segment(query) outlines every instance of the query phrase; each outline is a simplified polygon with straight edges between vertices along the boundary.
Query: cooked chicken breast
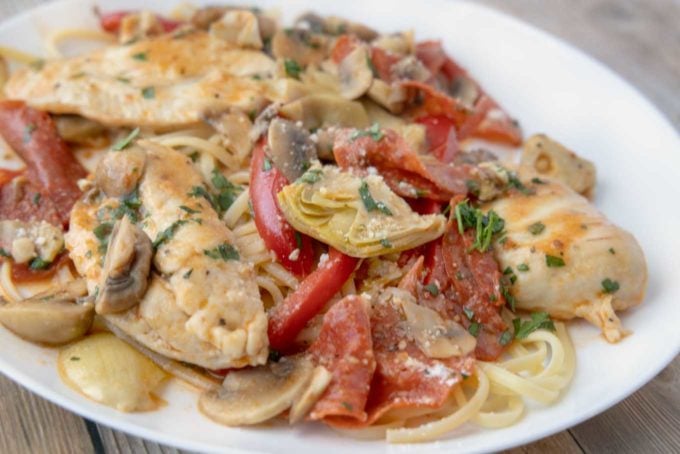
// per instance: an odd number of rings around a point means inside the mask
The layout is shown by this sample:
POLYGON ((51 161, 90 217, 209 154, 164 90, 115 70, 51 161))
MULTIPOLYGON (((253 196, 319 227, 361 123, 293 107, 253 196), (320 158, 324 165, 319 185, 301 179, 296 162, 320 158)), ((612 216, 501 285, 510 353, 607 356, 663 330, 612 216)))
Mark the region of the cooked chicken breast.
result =
POLYGON ((495 210, 506 222, 507 239, 496 243, 494 247, 496 257, 502 269, 511 268, 517 278, 511 289, 519 308, 534 311, 546 311, 555 318, 566 319, 581 317, 602 329, 603 334, 609 342, 617 342, 625 333, 614 311, 623 310, 640 303, 644 296, 647 279, 647 268, 642 250, 632 235, 611 223, 584 198, 561 183, 548 181, 544 184, 534 184, 535 194, 516 193, 488 204, 484 208, 495 210))
POLYGON ((254 270, 250 264, 240 261, 232 233, 219 218, 208 201, 193 189, 203 187, 201 177, 193 168, 190 160, 180 153, 149 141, 140 141, 138 146, 119 152, 111 152, 103 158, 96 173, 99 186, 74 207, 65 241, 79 273, 86 277, 90 294, 95 294, 101 284, 102 265, 106 239, 100 227, 112 213, 130 213, 117 208, 122 206, 137 213, 132 215, 154 243, 155 252, 148 290, 139 304, 124 312, 104 315, 111 322, 149 348, 172 358, 212 369, 232 368, 265 363, 268 355, 267 320, 256 283, 254 270), (129 199, 112 197, 134 186, 138 180, 138 201, 131 203, 129 199))
POLYGON ((47 62, 41 70, 27 68, 16 72, 7 83, 5 90, 9 98, 25 100, 31 106, 54 113, 79 114, 108 125, 129 126, 142 126, 163 129, 197 123, 205 111, 222 111, 235 106, 247 112, 262 106, 260 83, 251 76, 271 73, 274 68, 273 60, 260 51, 239 48, 233 44, 202 31, 196 31, 179 37, 167 35, 126 45, 112 46, 81 56, 47 62))

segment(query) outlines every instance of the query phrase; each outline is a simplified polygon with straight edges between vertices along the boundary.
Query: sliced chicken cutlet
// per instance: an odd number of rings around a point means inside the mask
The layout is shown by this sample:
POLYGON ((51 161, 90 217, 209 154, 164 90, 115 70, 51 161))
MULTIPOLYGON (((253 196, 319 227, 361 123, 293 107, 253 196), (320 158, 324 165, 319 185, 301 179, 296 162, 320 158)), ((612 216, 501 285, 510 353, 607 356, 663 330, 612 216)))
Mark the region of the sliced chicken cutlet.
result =
POLYGON ((150 349, 175 359, 213 369, 233 368, 265 363, 268 355, 267 320, 255 280, 255 274, 251 265, 241 261, 231 232, 219 218, 208 200, 201 195, 202 181, 188 158, 176 151, 149 141, 140 141, 139 145, 120 152, 109 152, 100 163, 94 179, 98 186, 74 206, 65 242, 79 273, 86 277, 90 295, 95 294, 101 284, 103 256, 106 252, 106 228, 100 227, 124 215, 134 219, 154 243, 153 267, 147 291, 139 304, 124 312, 104 315, 109 321, 150 349))
POLYGON ((484 209, 494 209, 505 221, 506 237, 494 246, 495 256, 503 270, 511 270, 517 278, 510 290, 516 300, 516 307, 530 311, 545 311, 554 317, 562 319, 581 317, 600 328, 608 341, 616 342, 626 334, 615 311, 623 310, 641 303, 644 297, 647 281, 647 267, 643 252, 633 236, 610 222, 586 199, 562 183, 547 180, 531 186, 535 192, 525 194, 517 192, 486 205, 484 209))
POLYGON ((271 73, 274 68, 274 61, 261 51, 238 48, 233 44, 202 31, 195 31, 180 37, 168 35, 137 42, 131 45, 111 46, 80 56, 47 62, 40 70, 26 68, 15 73, 5 87, 8 98, 24 100, 33 107, 53 113, 76 114, 113 126, 140 126, 161 129, 190 125, 199 122, 204 112, 224 110, 231 107, 237 107, 247 112, 260 107, 262 102, 260 82, 252 77, 271 73))

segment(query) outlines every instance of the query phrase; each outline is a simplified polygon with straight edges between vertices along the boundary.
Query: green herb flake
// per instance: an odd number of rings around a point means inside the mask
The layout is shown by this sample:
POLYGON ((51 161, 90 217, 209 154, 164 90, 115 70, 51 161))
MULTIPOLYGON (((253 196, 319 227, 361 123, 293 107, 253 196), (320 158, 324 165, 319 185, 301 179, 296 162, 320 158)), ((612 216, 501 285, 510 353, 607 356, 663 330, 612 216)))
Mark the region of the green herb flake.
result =
POLYGON ((23 139, 23 143, 28 143, 32 140, 32 136, 34 132, 36 129, 36 125, 32 123, 27 125, 26 125, 24 129, 23 139))
POLYGON ((376 77, 380 76, 379 75, 375 66, 373 62, 371 57, 368 55, 366 55, 366 63, 368 67, 371 71, 373 76, 376 77))
POLYGON ((133 53, 132 58, 139 61, 147 61, 147 53, 145 52, 140 52, 138 53, 134 54, 133 53))
POLYGON ((344 401, 340 403, 342 404, 342 406, 349 411, 353 411, 353 406, 349 403, 344 401))
POLYGON ((238 252, 235 247, 227 243, 224 243, 210 250, 204 250, 204 254, 209 257, 218 260, 220 259, 224 261, 235 260, 239 260, 240 256, 238 252))
POLYGON ((384 134, 381 129, 379 123, 373 123, 370 127, 364 130, 357 130, 352 133, 349 139, 353 141, 361 137, 366 137, 366 136, 370 137, 373 141, 377 142, 381 140, 384 136, 384 134))
POLYGON ((171 239, 175 234, 178 229, 183 225, 188 223, 188 220, 179 220, 172 222, 169 227, 158 233, 156 238, 152 244, 154 250, 156 250, 163 244, 171 239))
POLYGON ((1 247, 0 248, 0 255, 1 257, 10 258, 11 256, 11 255, 8 251, 1 247))
POLYGON ((531 179, 531 182, 535 184, 540 184, 542 185, 547 183, 543 180, 537 177, 535 177, 531 179))
POLYGON ((198 159, 200 155, 201 154, 197 151, 195 151, 189 154, 189 159, 190 157, 191 161, 195 163, 198 159))
POLYGON ((142 97, 145 99, 154 99, 156 94, 155 87, 151 86, 147 87, 146 87, 141 90, 142 97))
POLYGON ((477 337, 479 333, 481 325, 477 322, 473 322, 469 325, 468 330, 469 332, 472 336, 477 337))
POLYGON ((269 350, 268 361, 275 362, 279 362, 282 357, 282 354, 278 351, 271 348, 269 350))
POLYGON ((103 222, 93 229, 93 233, 100 242, 108 238, 111 233, 113 229, 113 222, 103 222))
POLYGON ((322 177, 322 169, 311 169, 306 171, 302 176, 298 178, 298 181, 304 183, 309 184, 313 184, 319 181, 322 177))
POLYGON ((140 128, 136 128, 130 132, 127 136, 115 144, 112 148, 113 151, 121 151, 125 149, 136 139, 140 132, 140 128))
POLYGON ((504 298, 509 307, 512 312, 515 312, 516 308, 516 300, 512 294, 511 293, 509 288, 505 286, 501 286, 501 294, 504 298))
POLYGON ((219 213, 222 214, 228 210, 242 191, 241 187, 232 183, 220 172, 216 169, 213 169, 211 180, 212 184, 219 192, 213 199, 217 208, 219 213))
POLYGON ((51 265, 52 261, 46 261, 39 257, 36 257, 30 261, 29 268, 32 270, 42 270, 47 268, 51 265))
POLYGON ((391 248, 393 247, 391 243, 388 239, 384 238, 380 240, 380 244, 385 248, 391 248))
POLYGON ((474 311, 468 308, 463 308, 463 311, 465 315, 468 320, 473 320, 473 319, 475 315, 474 311))
POLYGON ((516 275, 510 266, 507 266, 503 271, 503 275, 507 277, 510 283, 513 284, 516 282, 517 277, 516 275))
POLYGON ((195 214, 200 213, 200 210, 196 210, 191 208, 184 205, 180 205, 179 208, 189 214, 195 214))
POLYGON ((39 206, 40 206, 41 194, 39 193, 35 193, 32 200, 34 205, 39 206))
POLYGON ((508 179, 508 187, 516 189, 520 192, 525 195, 530 195, 535 194, 533 190, 528 188, 522 183, 514 172, 507 171, 508 179))
POLYGON ((266 157, 264 157, 263 161, 262 170, 265 172, 267 172, 271 170, 272 168, 272 164, 270 160, 266 157))
POLYGON ((531 314, 531 319, 523 321, 519 318, 515 318, 513 321, 514 332, 517 339, 525 339, 533 332, 540 329, 544 329, 554 331, 555 329, 553 321, 549 317, 548 313, 544 312, 535 312, 531 314))
POLYGON ((392 214, 391 210, 382 202, 378 202, 373 199, 366 181, 362 180, 359 190, 359 194, 364 206, 368 212, 376 211, 376 210, 386 215, 391 216, 392 214))
POLYGON ((565 262, 563 258, 556 256, 546 254, 546 265, 549 267, 563 267, 565 266, 565 262))
POLYGON ((39 71, 43 69, 46 63, 47 62, 43 59, 37 59, 29 63, 30 68, 34 70, 35 71, 39 71))
POLYGON ((80 357, 75 356, 71 356, 73 357, 70 357, 70 361, 79 361, 80 359, 80 357))
POLYGON ((188 280, 193 272, 193 268, 191 268, 183 274, 183 278, 188 280))
POLYGON ((528 272, 530 269, 529 265, 523 263, 518 265, 517 266, 517 270, 523 272, 528 272))
POLYGON ((297 79, 299 79, 300 73, 302 72, 302 68, 298 62, 292 59, 284 59, 284 68, 287 76, 297 79))
POLYGON ((528 231, 533 235, 538 235, 542 233, 545 229, 545 225, 541 222, 539 221, 532 224, 528 227, 528 231))
POLYGON ((85 254, 85 257, 89 259, 92 258, 93 253, 92 250, 88 250, 85 254))
POLYGON ((616 253, 614 248, 609 248, 608 250, 610 254, 615 255, 616 253))
POLYGON ((503 332, 499 338, 499 344, 503 346, 507 345, 511 342, 513 338, 513 333, 508 330, 507 330, 503 332))
POLYGON ((200 198, 202 197, 208 201, 212 207, 216 209, 216 205, 212 195, 202 186, 193 186, 187 195, 191 197, 200 198))
POLYGON ((620 286, 618 282, 616 281, 611 280, 610 278, 605 278, 601 283, 604 293, 611 294, 612 294, 619 290, 620 286))
POLYGON ((424 289, 429 292, 432 296, 438 296, 440 292, 439 288, 436 284, 432 283, 429 284, 424 286, 424 289))

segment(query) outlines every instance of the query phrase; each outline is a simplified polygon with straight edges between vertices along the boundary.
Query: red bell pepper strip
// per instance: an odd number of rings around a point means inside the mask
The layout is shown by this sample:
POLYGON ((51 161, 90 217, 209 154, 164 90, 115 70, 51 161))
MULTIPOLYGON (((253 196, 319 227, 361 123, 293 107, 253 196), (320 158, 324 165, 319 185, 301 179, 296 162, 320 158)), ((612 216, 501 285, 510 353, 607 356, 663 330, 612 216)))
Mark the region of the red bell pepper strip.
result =
MULTIPOLYGON (((48 208, 56 209, 59 221, 66 226, 68 222, 72 206, 81 197, 81 192, 76 183, 77 180, 86 176, 87 172, 74 157, 57 131, 55 124, 47 113, 32 108, 20 101, 2 101, 0 105, 0 134, 27 166, 26 175, 31 187, 40 193, 40 200, 36 199, 33 210, 35 217, 49 220, 40 214, 47 213, 48 208)), ((25 212, 23 205, 9 211, 25 212)), ((5 203, 2 207, 10 209, 10 203, 5 203)))
POLYGON ((280 304, 273 307, 269 314, 269 325, 268 329, 269 341, 272 348, 284 352, 290 350, 297 335, 313 317, 319 313, 327 302, 336 294, 351 275, 355 268, 359 259, 348 256, 332 248, 329 248, 328 259, 300 283, 299 287, 280 304))
MULTIPOLYGON (((101 28, 110 33, 118 33, 122 22, 123 18, 131 14, 135 14, 135 11, 118 11, 116 12, 102 14, 99 19, 101 28)), ((158 21, 166 33, 173 31, 183 23, 180 22, 165 18, 159 15, 155 15, 158 21)))
POLYGON ((250 188, 250 196, 255 217, 255 224, 268 249, 274 252, 278 261, 287 269, 298 276, 305 276, 311 271, 314 264, 314 252, 311 238, 296 232, 283 216, 277 201, 277 194, 288 182, 281 172, 265 159, 264 148, 264 143, 260 142, 255 146, 251 163, 250 188), (295 252, 297 248, 300 252, 295 252))

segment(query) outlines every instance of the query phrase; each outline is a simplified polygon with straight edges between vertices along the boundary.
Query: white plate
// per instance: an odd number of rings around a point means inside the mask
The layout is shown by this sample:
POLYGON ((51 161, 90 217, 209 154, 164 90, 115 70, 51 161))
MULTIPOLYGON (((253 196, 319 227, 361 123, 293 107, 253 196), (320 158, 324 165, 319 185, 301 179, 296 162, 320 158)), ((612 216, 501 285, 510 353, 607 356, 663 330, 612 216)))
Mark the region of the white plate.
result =
MULTIPOLYGON (((447 48, 521 123, 526 133, 546 132, 595 162, 598 170, 597 205, 615 222, 634 233, 646 253, 650 274, 648 296, 643 305, 622 315, 624 325, 635 332, 617 345, 606 344, 595 329, 580 322, 570 325, 578 356, 578 369, 572 385, 560 402, 547 408, 532 408, 518 424, 501 430, 482 430, 473 426, 462 427, 445 440, 433 443, 407 446, 389 446, 382 442, 363 442, 344 438, 317 424, 276 428, 232 429, 213 424, 196 411, 196 396, 179 384, 170 385, 165 396, 170 405, 154 413, 124 414, 92 402, 69 390, 57 377, 54 351, 25 343, 0 328, 0 370, 15 381, 59 405, 91 419, 141 437, 191 450, 230 452, 254 451, 307 453, 351 451, 357 454, 380 452, 472 452, 498 450, 533 441, 576 424, 612 406, 645 384, 676 356, 680 348, 680 278, 680 215, 677 199, 680 194, 680 139, 670 124, 637 91, 608 69, 558 40, 506 16, 472 4, 437 1, 397 2, 393 0, 365 1, 286 1, 283 16, 289 19, 313 5, 317 13, 337 14, 360 20, 384 31, 414 28, 418 38, 441 38, 447 48)), ((72 0, 48 4, 0 24, 0 43, 35 52, 43 52, 42 37, 51 30, 71 26, 95 25, 92 0, 72 0)), ((96 3, 105 11, 139 8, 139 0, 102 0, 96 3)), ((164 12, 176 2, 157 0, 143 2, 145 7, 164 12)), ((281 0, 255 2, 268 7, 285 3, 281 0)))

